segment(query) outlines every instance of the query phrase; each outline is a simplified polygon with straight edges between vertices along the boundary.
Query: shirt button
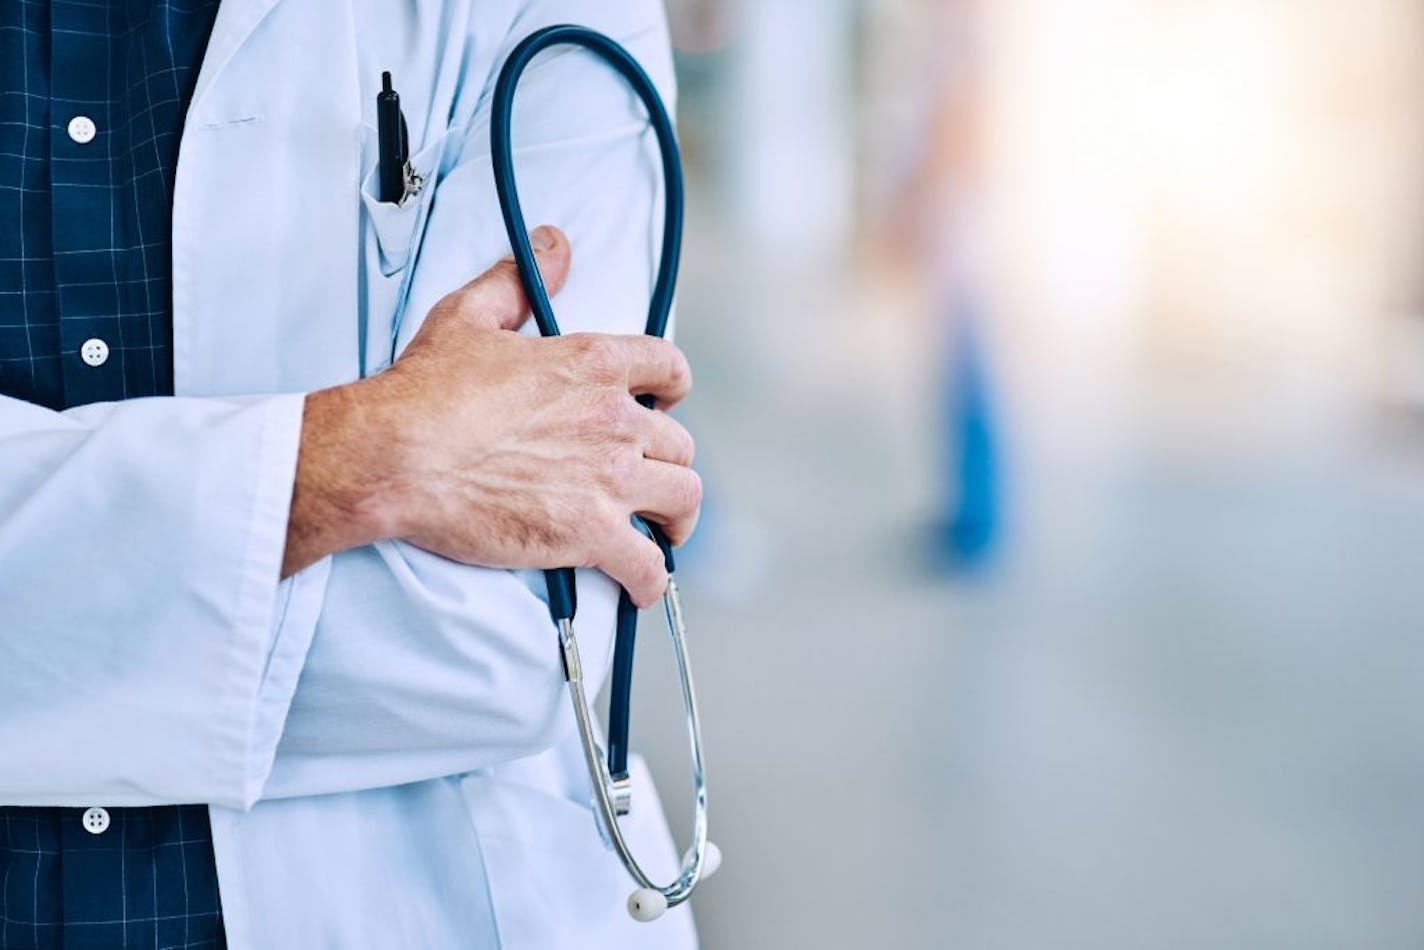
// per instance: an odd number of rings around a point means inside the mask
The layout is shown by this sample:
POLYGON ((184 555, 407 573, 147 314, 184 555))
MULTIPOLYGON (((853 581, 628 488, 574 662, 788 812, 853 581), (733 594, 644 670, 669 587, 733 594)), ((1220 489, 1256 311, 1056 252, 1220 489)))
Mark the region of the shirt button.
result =
POLYGON ((88 365, 92 367, 102 366, 107 360, 109 355, 109 348, 106 342, 97 338, 92 338, 85 341, 80 348, 80 354, 83 361, 88 365))
POLYGON ((80 115, 72 118, 69 122, 67 128, 69 137, 75 142, 82 145, 91 142, 96 136, 96 126, 93 120, 86 116, 80 115))
POLYGON ((101 835, 109 828, 111 821, 109 813, 103 807, 92 807, 83 812, 82 821, 85 830, 94 835, 101 835))

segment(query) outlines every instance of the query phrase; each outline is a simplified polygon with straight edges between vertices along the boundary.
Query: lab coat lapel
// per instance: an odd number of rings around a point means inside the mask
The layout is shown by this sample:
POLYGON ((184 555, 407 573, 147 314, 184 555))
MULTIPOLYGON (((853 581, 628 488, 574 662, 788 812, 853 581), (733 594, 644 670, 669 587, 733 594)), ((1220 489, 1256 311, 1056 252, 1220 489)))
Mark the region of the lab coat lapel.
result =
POLYGON ((190 114, 195 113, 211 85, 241 45, 270 11, 281 0, 221 0, 190 107, 190 114))
POLYGON ((175 186, 173 220, 173 319, 175 384, 180 395, 216 395, 312 390, 358 376, 359 165, 362 125, 360 90, 356 82, 356 44, 349 8, 345 3, 268 0, 223 0, 195 100, 185 121, 175 186))

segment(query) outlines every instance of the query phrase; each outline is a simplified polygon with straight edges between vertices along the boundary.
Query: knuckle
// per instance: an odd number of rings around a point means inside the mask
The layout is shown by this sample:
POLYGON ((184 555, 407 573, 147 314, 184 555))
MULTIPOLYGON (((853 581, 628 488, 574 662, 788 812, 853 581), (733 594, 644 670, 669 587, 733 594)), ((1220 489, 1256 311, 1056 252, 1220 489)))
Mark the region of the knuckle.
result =
POLYGON ((649 543, 645 548, 638 570, 638 580, 650 596, 655 596, 666 584, 666 573, 664 563, 660 552, 649 543))
POLYGON ((610 438, 620 441, 629 441, 635 429, 637 418, 634 414, 636 406, 626 394, 616 389, 608 388, 600 391, 596 397, 594 405, 595 423, 601 437, 610 438))
POLYGON ((625 488, 633 484, 638 475, 638 469, 642 461, 641 454, 631 450, 622 450, 609 454, 609 473, 614 485, 620 488, 625 488))
POLYGON ((684 510, 690 513, 695 512, 700 509, 703 499, 703 485, 699 473, 688 469, 688 476, 684 481, 682 490, 683 494, 682 500, 684 510))
POLYGON ((680 461, 684 464, 690 466, 696 457, 696 443, 694 438, 688 430, 679 424, 677 428, 681 455, 680 461))
POLYGON ((514 260, 509 256, 496 262, 482 277, 486 281, 497 284, 501 283, 519 285, 519 273, 514 260))
POLYGON ((602 570, 611 576, 618 577, 621 572, 621 568, 624 558, 618 547, 609 542, 608 524, 599 519, 591 519, 588 524, 589 528, 598 530, 590 530, 584 539, 584 549, 586 553, 582 560, 584 564, 602 570))
POLYGON ((596 505, 591 522, 593 534, 593 543, 615 556, 624 550, 621 541, 624 529, 628 523, 628 513, 618 503, 605 499, 596 505))
POLYGON ((426 317, 426 323, 435 326, 443 321, 456 318, 460 315, 463 298, 462 292, 457 290, 445 295, 432 306, 426 317))
POLYGON ((692 373, 690 365, 684 353, 672 343, 666 345, 671 349, 670 370, 670 379, 676 389, 683 391, 691 390, 692 383, 692 373))
POLYGON ((613 454, 608 453, 599 456, 594 464, 592 473, 595 487, 601 497, 611 503, 619 497, 621 482, 619 468, 613 454))
POLYGON ((445 294, 429 311, 427 321, 467 321, 480 315, 482 297, 479 279, 445 294))
POLYGON ((588 334, 569 338, 577 341, 573 344, 584 372, 590 379, 598 381, 608 381, 618 378, 623 362, 620 349, 613 339, 607 337, 588 334))
MULTIPOLYGON (((621 499, 626 493, 625 489, 631 484, 636 476, 634 460, 631 452, 621 450, 604 453, 600 458, 597 465, 597 477, 599 485, 610 499, 621 499)), ((626 512, 620 512, 620 516, 626 517, 626 512)))

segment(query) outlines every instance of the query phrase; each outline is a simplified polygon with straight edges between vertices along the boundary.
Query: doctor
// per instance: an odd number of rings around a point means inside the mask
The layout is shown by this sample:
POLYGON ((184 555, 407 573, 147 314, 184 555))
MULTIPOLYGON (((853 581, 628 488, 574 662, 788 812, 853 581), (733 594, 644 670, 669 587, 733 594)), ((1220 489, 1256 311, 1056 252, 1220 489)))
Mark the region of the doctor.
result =
MULTIPOLYGON (((629 393, 652 392, 667 406, 687 393, 688 367, 673 346, 634 335, 641 327, 660 228, 656 154, 635 100, 585 53, 554 51, 521 84, 514 142, 527 215, 559 224, 534 236, 564 327, 597 333, 544 342, 516 334, 525 309, 504 243, 488 157, 488 95, 502 58, 526 34, 552 22, 581 21, 628 46, 669 97, 673 72, 658 3, 548 0, 25 0, 0 6, 0 947, 467 948, 685 947, 696 943, 686 908, 641 925, 625 914, 626 874, 598 837, 537 570, 572 563, 603 569, 649 603, 666 582, 656 550, 627 524, 630 512, 646 513, 681 540, 693 529, 700 498, 689 435, 667 417, 637 408, 629 393), (377 200, 375 102, 383 69, 394 73, 424 189, 400 207, 377 200)), ((579 627, 590 679, 604 675, 617 588, 602 571, 580 577, 579 627)), ((642 795, 627 828, 635 846, 677 864, 655 797, 642 795)))

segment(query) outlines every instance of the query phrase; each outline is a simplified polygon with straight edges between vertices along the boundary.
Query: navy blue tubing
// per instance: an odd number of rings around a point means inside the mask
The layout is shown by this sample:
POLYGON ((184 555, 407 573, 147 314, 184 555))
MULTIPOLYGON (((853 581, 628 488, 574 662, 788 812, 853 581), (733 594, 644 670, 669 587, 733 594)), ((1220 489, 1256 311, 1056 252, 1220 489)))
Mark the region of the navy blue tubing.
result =
MULTIPOLYGON (((556 336, 561 334, 530 242, 517 191, 511 134, 514 96, 522 71, 538 53, 555 45, 577 45, 593 53, 622 76, 644 104, 657 137, 665 182, 665 220, 659 268, 648 310, 644 333, 664 337, 676 285, 684 214, 684 188, 681 164, 673 123, 650 77, 622 46, 603 34, 576 25, 557 25, 540 29, 520 42, 505 61, 497 80, 492 102, 491 143, 494 180, 509 241, 525 293, 541 336, 556 336)), ((611 674, 608 737, 609 773, 615 778, 626 778, 633 659, 638 611, 624 589, 618 603, 613 669, 611 674)), ((573 568, 545 570, 550 613, 555 623, 575 617, 577 596, 573 568)), ((675 570, 671 546, 659 526, 635 518, 636 523, 661 549, 669 575, 675 570)), ((637 401, 652 410, 654 398, 644 394, 637 401)))

